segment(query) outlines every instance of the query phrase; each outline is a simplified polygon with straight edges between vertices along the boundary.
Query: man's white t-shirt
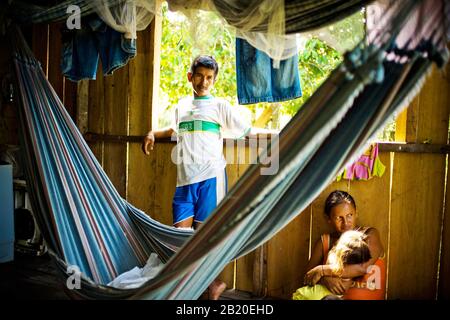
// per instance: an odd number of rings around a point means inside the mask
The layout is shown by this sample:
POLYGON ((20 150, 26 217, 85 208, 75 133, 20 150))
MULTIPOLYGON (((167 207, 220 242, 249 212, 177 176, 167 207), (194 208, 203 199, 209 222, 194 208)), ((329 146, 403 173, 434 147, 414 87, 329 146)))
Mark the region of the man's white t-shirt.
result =
POLYGON ((250 126, 244 123, 230 104, 225 100, 209 96, 198 98, 188 97, 180 100, 175 110, 172 128, 177 132, 177 145, 172 156, 177 165, 177 187, 200 182, 217 176, 217 174, 225 169, 226 163, 223 153, 223 135, 233 138, 240 138, 246 135, 250 129, 250 126))

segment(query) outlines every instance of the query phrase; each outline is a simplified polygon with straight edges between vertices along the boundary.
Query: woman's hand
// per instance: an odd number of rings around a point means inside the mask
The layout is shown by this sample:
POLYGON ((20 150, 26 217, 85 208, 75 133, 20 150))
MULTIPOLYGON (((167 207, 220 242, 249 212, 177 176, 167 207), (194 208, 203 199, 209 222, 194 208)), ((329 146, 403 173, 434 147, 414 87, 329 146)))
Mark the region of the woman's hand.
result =
POLYGON ((311 286, 315 285, 323 276, 323 267, 322 265, 318 265, 306 273, 304 281, 305 284, 311 286))
POLYGON ((343 279, 338 277, 334 277, 326 276, 321 279, 321 284, 322 284, 330 290, 333 294, 340 295, 344 294, 351 285, 353 280, 349 279, 343 279))

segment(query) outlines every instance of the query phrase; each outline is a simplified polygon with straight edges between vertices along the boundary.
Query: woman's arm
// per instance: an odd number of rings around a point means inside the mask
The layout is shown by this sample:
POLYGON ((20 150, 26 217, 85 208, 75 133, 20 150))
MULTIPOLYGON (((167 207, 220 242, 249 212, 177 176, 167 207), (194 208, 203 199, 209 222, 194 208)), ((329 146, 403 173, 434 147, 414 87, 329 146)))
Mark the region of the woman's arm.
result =
POLYGON ((334 294, 341 295, 346 291, 349 286, 348 282, 346 282, 342 279, 338 277, 334 277, 322 276, 321 270, 323 259, 322 241, 320 239, 315 243, 310 260, 308 262, 306 269, 307 272, 304 278, 305 285, 313 285, 312 278, 317 277, 317 279, 315 283, 319 282, 325 286, 334 294))
POLYGON ((306 272, 310 271, 312 269, 318 265, 322 264, 323 258, 322 246, 322 242, 320 238, 316 241, 311 256, 307 264, 306 268, 306 272))
MULTIPOLYGON (((371 255, 371 259, 365 263, 361 264, 356 264, 348 265, 344 266, 343 272, 339 277, 346 278, 353 278, 361 276, 367 273, 367 268, 372 265, 375 264, 376 260, 383 256, 384 252, 384 248, 383 248, 378 230, 375 228, 370 228, 367 234, 367 241, 371 255)), ((332 270, 330 266, 326 265, 323 269, 324 269, 323 276, 331 276, 335 275, 332 270)))

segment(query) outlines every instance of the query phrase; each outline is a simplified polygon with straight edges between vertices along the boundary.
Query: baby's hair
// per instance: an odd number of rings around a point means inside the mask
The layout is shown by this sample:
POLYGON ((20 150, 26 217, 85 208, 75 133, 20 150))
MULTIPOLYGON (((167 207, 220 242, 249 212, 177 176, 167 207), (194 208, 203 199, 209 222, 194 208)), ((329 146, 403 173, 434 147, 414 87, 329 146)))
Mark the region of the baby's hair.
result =
POLYGON ((336 191, 331 192, 327 198, 325 204, 325 213, 330 219, 330 216, 332 208, 336 206, 345 202, 350 204, 353 205, 353 206, 356 211, 356 204, 352 196, 348 193, 344 191, 338 190, 334 190, 336 191))
POLYGON ((209 69, 214 70, 214 78, 215 80, 218 74, 219 68, 218 64, 214 58, 214 57, 207 55, 198 55, 193 61, 190 68, 189 72, 193 74, 194 74, 197 67, 204 67, 209 69))
POLYGON ((327 261, 327 264, 331 265, 334 273, 340 275, 343 271, 344 265, 359 264, 364 263, 370 260, 371 258, 370 250, 367 241, 367 236, 363 232, 352 230, 343 233, 334 247, 330 250, 327 261))

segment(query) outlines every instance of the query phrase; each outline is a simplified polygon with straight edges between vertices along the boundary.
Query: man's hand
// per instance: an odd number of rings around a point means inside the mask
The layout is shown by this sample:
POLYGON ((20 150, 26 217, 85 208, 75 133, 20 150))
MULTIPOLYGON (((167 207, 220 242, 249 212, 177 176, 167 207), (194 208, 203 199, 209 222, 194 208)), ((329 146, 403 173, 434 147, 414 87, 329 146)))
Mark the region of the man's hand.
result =
POLYGON ((149 149, 150 147, 150 150, 153 150, 153 147, 155 142, 155 138, 154 134, 150 131, 144 138, 142 145, 142 151, 147 155, 149 155, 150 154, 149 149))
POLYGON ((348 279, 343 279, 338 277, 334 277, 326 276, 322 278, 320 282, 322 284, 330 290, 333 294, 340 295, 344 294, 350 287, 352 283, 352 280, 348 279))

